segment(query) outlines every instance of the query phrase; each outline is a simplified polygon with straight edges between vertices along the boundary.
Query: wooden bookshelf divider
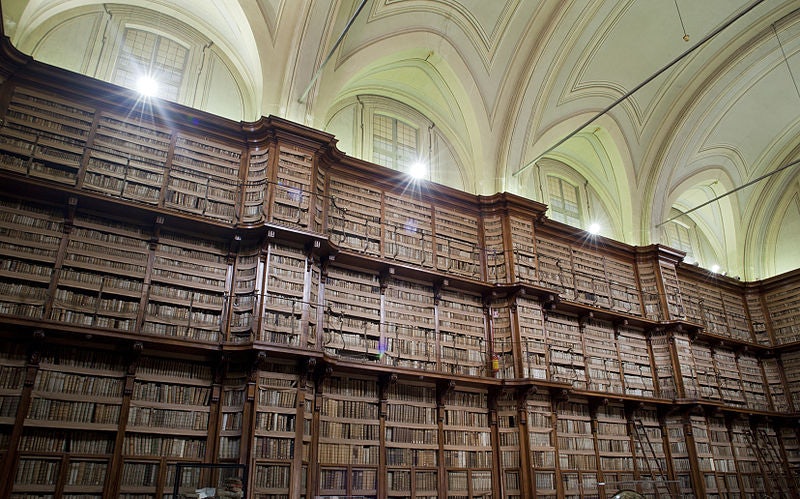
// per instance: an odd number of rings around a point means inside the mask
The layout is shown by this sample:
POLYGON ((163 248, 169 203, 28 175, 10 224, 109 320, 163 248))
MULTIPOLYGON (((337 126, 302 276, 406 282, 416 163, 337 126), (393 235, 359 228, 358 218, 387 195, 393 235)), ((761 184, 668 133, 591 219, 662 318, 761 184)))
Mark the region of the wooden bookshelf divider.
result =
POLYGON ((379 404, 376 379, 351 375, 344 377, 334 375, 326 380, 323 386, 319 419, 319 447, 318 454, 320 489, 320 495, 377 496, 378 469, 381 441, 379 417, 379 404))
POLYGON ((384 338, 386 362, 392 365, 430 371, 436 371, 438 360, 433 286, 401 278, 392 278, 386 283, 384 295, 384 322, 385 334, 384 338))
POLYGON ((555 426, 556 415, 553 408, 550 395, 546 393, 537 393, 528 397, 527 404, 528 436, 531 450, 530 461, 532 468, 534 486, 536 497, 549 498, 556 498, 560 489, 558 470, 558 464, 559 451, 557 445, 555 426))
POLYGON ((63 211, 52 206, 5 197, 0 203, 0 313, 12 316, 35 319, 45 318, 44 314, 49 295, 48 289, 55 268, 64 234, 65 221, 63 211))
POLYGON ((381 255, 381 236, 383 192, 370 186, 330 176, 329 181, 328 231, 331 242, 341 248, 350 250, 376 257, 381 255))
POLYGON ((342 358, 366 360, 375 362, 382 359, 385 348, 381 335, 381 287, 378 275, 337 266, 328 266, 325 288, 324 350, 331 355, 342 358))
POLYGON ((433 253, 433 236, 432 215, 433 211, 430 203, 406 193, 396 193, 388 191, 384 193, 385 207, 384 205, 385 216, 383 223, 383 256, 388 259, 406 263, 425 268, 432 268, 434 264, 433 253))
POLYGON ((442 426, 442 453, 447 495, 448 499, 482 497, 493 490, 493 448, 488 410, 488 394, 486 389, 477 388, 458 387, 446 392, 442 398, 443 421, 442 426))
POLYGON ((387 393, 385 417, 386 434, 385 445, 387 476, 387 497, 413 497, 431 499, 438 497, 438 485, 439 445, 436 407, 436 385, 430 382, 399 381, 390 385, 387 393))
POLYGON ((440 356, 440 371, 454 374, 476 376, 487 376, 488 352, 488 341, 485 335, 487 330, 482 296, 448 289, 441 289, 437 307, 440 356))

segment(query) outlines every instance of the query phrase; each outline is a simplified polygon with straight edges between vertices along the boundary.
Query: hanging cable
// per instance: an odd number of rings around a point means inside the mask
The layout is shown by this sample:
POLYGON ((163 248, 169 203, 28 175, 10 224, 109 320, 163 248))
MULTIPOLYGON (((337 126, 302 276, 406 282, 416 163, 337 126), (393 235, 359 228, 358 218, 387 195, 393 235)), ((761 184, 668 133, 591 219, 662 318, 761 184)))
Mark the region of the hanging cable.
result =
POLYGON ((757 0, 741 11, 736 14, 702 39, 696 44, 684 52, 625 94, 573 131, 520 168, 511 175, 515 177, 527 169, 544 156, 556 149, 597 119, 610 111, 622 102, 626 100, 636 92, 669 69, 697 49, 762 3, 765 0, 757 0))
POLYGON ((300 104, 304 103, 311 89, 325 67, 341 43, 357 17, 367 2, 367 0, 362 0, 360 4, 348 22, 344 29, 323 61, 317 70, 298 101, 300 104))
POLYGON ((779 37, 774 22, 771 27, 772 27, 774 34, 780 48, 783 58, 788 70, 791 79, 797 94, 800 98, 800 90, 797 83, 785 52, 779 37))
POLYGON ((690 37, 687 32, 683 21, 677 1, 678 0, 674 0, 678 16, 683 32, 683 40, 687 42, 689 41, 690 37))

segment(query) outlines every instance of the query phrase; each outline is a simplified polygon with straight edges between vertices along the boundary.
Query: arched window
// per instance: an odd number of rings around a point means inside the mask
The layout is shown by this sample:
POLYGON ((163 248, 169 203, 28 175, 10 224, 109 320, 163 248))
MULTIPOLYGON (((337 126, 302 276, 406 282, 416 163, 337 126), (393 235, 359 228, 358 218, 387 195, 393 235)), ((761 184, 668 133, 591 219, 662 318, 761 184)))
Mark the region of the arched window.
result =
POLYGON ((577 186, 558 176, 552 175, 547 175, 547 182, 549 198, 548 203, 549 209, 548 214, 549 218, 577 227, 581 227, 583 220, 580 199, 580 192, 577 186))
POLYGON ((407 171, 414 163, 420 159, 419 142, 419 133, 417 128, 396 118, 379 113, 374 113, 373 118, 372 162, 400 171, 407 171))
POLYGON ((158 82, 157 96, 169 100, 178 101, 185 71, 189 50, 180 44, 166 37, 142 30, 131 28, 126 28, 123 35, 123 39, 112 77, 112 82, 119 85, 136 89, 141 77, 148 77, 158 82))

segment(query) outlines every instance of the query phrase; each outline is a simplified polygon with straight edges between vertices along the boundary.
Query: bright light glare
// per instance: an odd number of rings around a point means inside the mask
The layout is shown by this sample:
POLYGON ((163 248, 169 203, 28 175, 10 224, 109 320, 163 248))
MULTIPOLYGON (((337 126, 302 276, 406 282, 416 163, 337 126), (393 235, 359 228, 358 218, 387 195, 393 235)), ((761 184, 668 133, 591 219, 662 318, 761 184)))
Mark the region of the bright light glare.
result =
POLYGON ((720 269, 720 266, 716 264, 715 264, 711 266, 710 270, 714 273, 718 273, 720 269))
POLYGON ((415 179, 421 179, 425 177, 427 173, 427 167, 422 161, 418 161, 413 163, 410 168, 408 173, 415 179))
POLYGON ((596 223, 593 223, 589 225, 588 229, 587 229, 589 233, 593 235, 597 235, 601 232, 601 228, 600 224, 596 223))
POLYGON ((152 97, 156 95, 158 91, 158 82, 151 77, 147 76, 141 76, 137 81, 136 86, 136 90, 141 94, 147 97, 152 97))

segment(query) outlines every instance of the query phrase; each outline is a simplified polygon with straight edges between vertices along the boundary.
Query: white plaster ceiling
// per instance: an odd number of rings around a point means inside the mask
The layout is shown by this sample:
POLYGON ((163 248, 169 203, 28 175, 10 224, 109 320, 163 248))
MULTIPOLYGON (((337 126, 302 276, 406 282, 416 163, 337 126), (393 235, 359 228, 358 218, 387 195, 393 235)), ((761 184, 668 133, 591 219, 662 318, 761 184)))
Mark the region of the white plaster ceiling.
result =
MULTIPOLYGON (((800 1, 789 0, 368 0, 328 62, 323 64, 361 0, 138 0, 121 2, 159 10, 194 26, 223 48, 242 73, 260 115, 274 114, 323 129, 333 108, 347 98, 362 94, 382 95, 407 103, 435 123, 454 145, 471 178, 470 190, 483 195, 505 190, 536 198, 529 174, 540 155, 565 162, 584 175, 618 221, 614 237, 636 245, 659 241, 659 227, 674 206, 686 210, 800 159, 800 96, 795 79, 800 78, 800 1), (628 97, 622 97, 692 48, 690 53, 628 97), (703 39, 747 9, 746 13, 707 41, 703 39), (551 148, 586 123, 590 125, 556 148, 551 148)), ((751 280, 800 266, 800 255, 774 251, 800 242, 800 236, 781 229, 798 227, 796 200, 800 189, 800 166, 786 169, 691 214, 715 245, 730 272, 751 280)), ((24 38, 70 9, 97 3, 90 0, 2 0, 6 31, 18 46, 35 46, 24 38)))

